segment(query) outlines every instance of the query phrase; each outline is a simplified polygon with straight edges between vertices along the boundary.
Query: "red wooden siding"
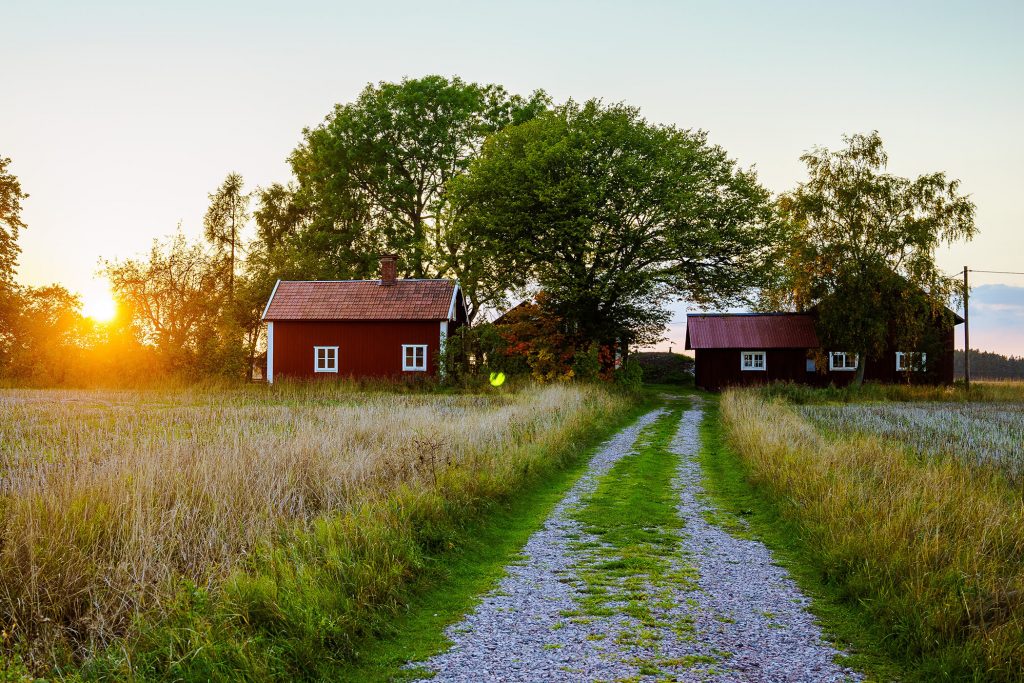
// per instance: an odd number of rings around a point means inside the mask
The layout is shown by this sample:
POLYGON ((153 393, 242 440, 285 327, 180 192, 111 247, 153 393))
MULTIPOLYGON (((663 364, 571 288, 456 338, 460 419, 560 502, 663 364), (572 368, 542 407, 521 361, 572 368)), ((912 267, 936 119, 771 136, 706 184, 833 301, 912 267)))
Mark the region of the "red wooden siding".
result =
MULTIPOLYGON (((803 383, 820 386, 843 386, 852 382, 857 374, 855 370, 829 370, 827 354, 815 372, 807 372, 806 365, 808 356, 814 354, 815 349, 759 349, 755 347, 745 347, 741 349, 695 349, 695 385, 710 391, 718 391, 729 386, 755 385, 778 381, 803 383), (766 367, 764 371, 741 370, 741 355, 742 351, 766 351, 766 367)), ((865 380, 886 383, 952 384, 954 380, 954 329, 949 327, 943 332, 943 349, 938 357, 928 356, 925 371, 909 373, 896 371, 896 348, 890 348, 878 359, 868 360, 865 369, 865 380)))
MULTIPOLYGON (((813 329, 813 315, 798 314, 692 314, 687 317, 686 349, 695 350, 695 382, 698 387, 714 391, 730 386, 761 384, 777 381, 797 382, 823 386, 831 384, 839 386, 851 383, 856 377, 856 370, 828 370, 828 354, 817 347, 818 340, 813 329), (765 351, 767 367, 762 371, 740 369, 742 351, 765 351), (819 354, 817 371, 807 372, 808 358, 819 354)), ((929 351, 925 370, 918 372, 897 372, 896 367, 896 352, 917 350, 896 348, 891 341, 897 337, 895 329, 890 329, 890 344, 880 358, 866 360, 864 380, 888 383, 952 384, 954 377, 954 325, 963 320, 953 314, 945 320, 935 320, 934 332, 941 341, 941 349, 929 351)))
POLYGON ((389 378, 434 376, 437 372, 437 361, 440 345, 440 321, 275 321, 273 325, 273 378, 334 379, 352 376, 389 378), (408 344, 422 344, 427 346, 427 371, 402 371, 402 346, 408 344), (314 346, 338 346, 338 373, 314 373, 314 346))
POLYGON ((753 347, 740 349, 695 349, 695 385, 714 392, 728 386, 763 384, 776 381, 813 382, 814 374, 806 372, 807 349, 760 349, 753 347), (762 371, 748 370, 741 370, 741 351, 766 351, 766 369, 762 371))

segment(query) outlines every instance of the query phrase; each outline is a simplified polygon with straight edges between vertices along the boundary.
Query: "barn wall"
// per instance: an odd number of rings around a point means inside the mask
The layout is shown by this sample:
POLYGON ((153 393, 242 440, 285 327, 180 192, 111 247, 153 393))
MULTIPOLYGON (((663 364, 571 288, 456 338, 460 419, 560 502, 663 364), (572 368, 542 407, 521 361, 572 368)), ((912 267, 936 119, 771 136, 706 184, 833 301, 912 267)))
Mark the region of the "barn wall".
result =
POLYGON ((404 376, 410 378, 436 375, 440 341, 440 321, 359 321, 337 322, 307 321, 274 321, 274 378, 302 378, 333 379, 341 377, 368 377, 391 378, 404 376), (427 372, 416 372, 402 370, 402 344, 427 344, 427 372), (314 346, 339 346, 339 373, 314 373, 314 346))
MULTIPOLYGON (((938 355, 930 353, 927 359, 926 370, 922 372, 905 373, 896 371, 896 351, 905 349, 897 349, 896 345, 890 343, 881 358, 867 361, 865 369, 865 381, 884 383, 941 384, 952 384, 954 380, 954 350, 955 346, 954 329, 951 325, 940 332, 942 350, 938 355)), ((822 383, 842 386, 852 383, 856 373, 847 371, 828 371, 822 383)))
POLYGON ((695 382, 697 386, 710 391, 716 391, 729 386, 743 386, 763 384, 776 381, 808 382, 813 381, 814 373, 808 373, 806 369, 807 353, 805 349, 766 349, 766 371, 745 371, 741 369, 741 352, 764 350, 753 348, 741 349, 699 349, 695 351, 695 382))
MULTIPOLYGON (((830 371, 826 354, 822 371, 806 373, 807 349, 767 349, 767 370, 762 372, 740 370, 740 351, 761 349, 745 348, 741 349, 699 349, 695 351, 695 382, 697 386, 714 392, 729 386, 755 385, 778 381, 790 381, 822 386, 832 385, 843 386, 853 383, 856 371, 830 371)), ((939 332, 944 350, 937 356, 929 354, 926 372, 904 373, 896 371, 896 346, 892 343, 881 358, 867 361, 865 369, 865 381, 885 383, 952 384, 954 380, 954 326, 944 326, 939 332)))

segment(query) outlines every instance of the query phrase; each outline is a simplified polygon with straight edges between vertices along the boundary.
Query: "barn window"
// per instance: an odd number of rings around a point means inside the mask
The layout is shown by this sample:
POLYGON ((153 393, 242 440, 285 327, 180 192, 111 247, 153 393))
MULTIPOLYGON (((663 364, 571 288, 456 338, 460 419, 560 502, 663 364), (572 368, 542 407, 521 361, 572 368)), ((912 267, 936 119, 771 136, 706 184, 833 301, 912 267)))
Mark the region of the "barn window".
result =
POLYGON ((314 372, 334 373, 338 372, 338 346, 314 346, 314 372))
POLYGON ((403 371, 426 371, 426 367, 427 345, 402 345, 403 355, 403 371))
POLYGON ((926 367, 926 353, 922 352, 896 352, 896 370, 900 372, 907 371, 923 371, 926 367))
POLYGON ((746 371, 766 371, 766 351, 743 351, 741 354, 741 370, 746 371))
POLYGON ((829 354, 829 369, 833 371, 852 371, 858 368, 859 354, 855 354, 847 352, 842 352, 834 351, 829 354))

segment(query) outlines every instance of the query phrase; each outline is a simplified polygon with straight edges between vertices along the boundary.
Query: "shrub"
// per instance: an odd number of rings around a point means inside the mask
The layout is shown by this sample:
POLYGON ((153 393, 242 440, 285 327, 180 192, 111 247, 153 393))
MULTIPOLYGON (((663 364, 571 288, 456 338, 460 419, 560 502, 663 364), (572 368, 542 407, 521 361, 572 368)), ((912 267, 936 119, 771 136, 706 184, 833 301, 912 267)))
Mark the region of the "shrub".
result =
POLYGON ((617 385, 629 391, 637 391, 641 388, 643 381, 643 371, 639 363, 634 359, 630 357, 624 362, 622 366, 615 371, 614 380, 617 385))
POLYGON ((644 383, 667 384, 691 384, 693 380, 694 359, 681 354, 660 352, 644 352, 635 354, 634 357, 640 365, 643 371, 643 379, 644 383))

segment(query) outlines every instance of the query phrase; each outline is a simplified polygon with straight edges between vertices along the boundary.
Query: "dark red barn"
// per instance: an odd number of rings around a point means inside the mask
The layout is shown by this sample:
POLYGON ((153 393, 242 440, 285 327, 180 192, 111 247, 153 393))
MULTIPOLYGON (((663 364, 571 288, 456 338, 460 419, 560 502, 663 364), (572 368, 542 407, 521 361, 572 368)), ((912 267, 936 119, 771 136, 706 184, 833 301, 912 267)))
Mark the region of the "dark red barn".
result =
POLYGON ((457 282, 449 279, 395 279, 395 256, 381 258, 381 279, 340 281, 278 281, 262 315, 267 324, 267 381, 272 382, 281 377, 309 379, 313 378, 366 377, 390 378, 435 376, 438 371, 438 360, 447 336, 467 321, 463 295, 457 282))
MULTIPOLYGON (((714 392, 728 386, 763 384, 778 381, 796 382, 822 386, 849 384, 854 378, 860 362, 859 354, 846 350, 822 348, 817 331, 818 317, 812 313, 793 313, 689 314, 687 318, 685 348, 695 352, 695 385, 714 392)), ((919 349, 902 349, 894 343, 895 335, 891 334, 887 350, 878 358, 866 359, 864 377, 868 381, 948 384, 953 383, 954 327, 964 320, 952 311, 934 321, 934 335, 938 342, 929 352, 919 349)))

